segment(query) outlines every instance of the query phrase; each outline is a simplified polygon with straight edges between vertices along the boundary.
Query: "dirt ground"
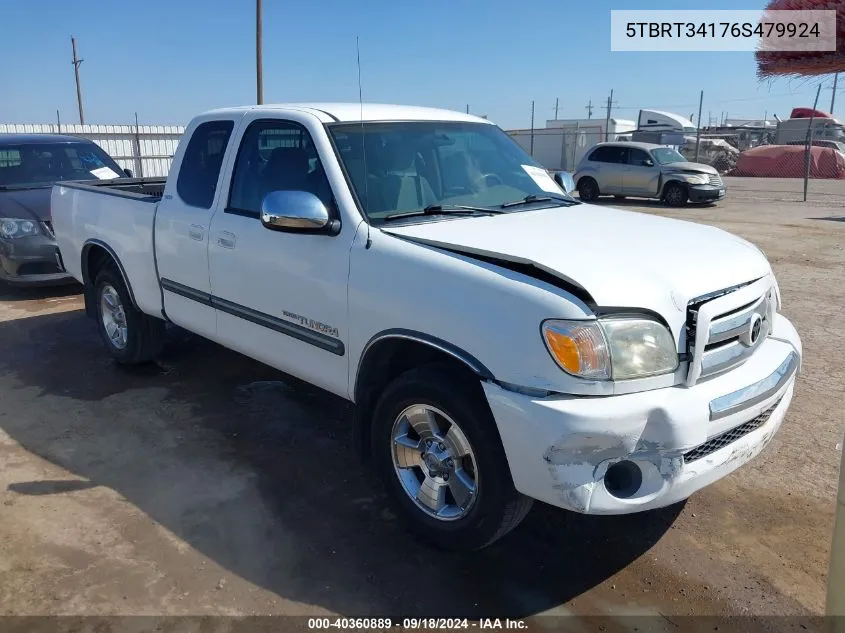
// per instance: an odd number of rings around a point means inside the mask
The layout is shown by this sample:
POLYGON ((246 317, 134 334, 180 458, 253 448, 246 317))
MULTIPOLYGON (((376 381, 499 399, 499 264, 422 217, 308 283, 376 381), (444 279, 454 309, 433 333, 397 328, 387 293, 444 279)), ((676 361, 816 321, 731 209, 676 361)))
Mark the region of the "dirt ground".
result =
POLYGON ((714 207, 670 211, 658 205, 619 203, 629 208, 714 224, 754 241, 767 253, 778 276, 786 313, 803 337, 805 359, 792 407, 772 445, 755 461, 682 504, 659 511, 621 517, 584 517, 538 504, 520 528, 489 549, 470 555, 445 554, 413 541, 386 506, 380 487, 350 450, 349 405, 216 345, 177 331, 159 364, 129 370, 108 361, 93 323, 84 316, 76 289, 2 292, 0 296, 0 614, 156 614, 322 614, 407 616, 532 617, 544 614, 787 615, 807 617, 823 611, 845 399, 845 366, 840 355, 845 334, 845 224, 842 207, 756 200, 752 190, 714 207))

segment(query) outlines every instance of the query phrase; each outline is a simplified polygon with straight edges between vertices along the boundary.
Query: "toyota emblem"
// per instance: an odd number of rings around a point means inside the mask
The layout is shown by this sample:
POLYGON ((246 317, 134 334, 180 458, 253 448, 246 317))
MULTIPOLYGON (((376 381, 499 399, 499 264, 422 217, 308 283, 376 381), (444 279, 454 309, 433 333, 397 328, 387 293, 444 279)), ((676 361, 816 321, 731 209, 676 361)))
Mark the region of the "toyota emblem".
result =
POLYGON ((763 319, 760 315, 755 313, 752 318, 748 335, 749 345, 752 346, 756 343, 759 338, 762 328, 763 319))

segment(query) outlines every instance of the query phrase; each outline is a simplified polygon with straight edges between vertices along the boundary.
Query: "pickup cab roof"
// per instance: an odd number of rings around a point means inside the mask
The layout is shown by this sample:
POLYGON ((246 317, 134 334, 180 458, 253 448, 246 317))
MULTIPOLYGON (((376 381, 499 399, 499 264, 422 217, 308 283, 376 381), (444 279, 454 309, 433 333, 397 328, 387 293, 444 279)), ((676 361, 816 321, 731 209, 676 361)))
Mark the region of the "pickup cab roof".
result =
POLYGON ((445 121, 491 123, 489 120, 460 112, 436 108, 368 103, 363 104, 352 102, 348 103, 291 103, 256 105, 217 109, 206 112, 201 116, 240 113, 250 111, 265 111, 270 114, 293 110, 309 112, 320 118, 324 123, 372 121, 445 121))

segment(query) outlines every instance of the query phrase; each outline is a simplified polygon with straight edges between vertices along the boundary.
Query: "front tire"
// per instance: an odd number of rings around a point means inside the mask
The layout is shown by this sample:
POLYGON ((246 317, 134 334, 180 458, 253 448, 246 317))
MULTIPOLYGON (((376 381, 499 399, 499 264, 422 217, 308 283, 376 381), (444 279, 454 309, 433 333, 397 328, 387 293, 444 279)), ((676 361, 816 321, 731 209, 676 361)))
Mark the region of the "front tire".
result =
POLYGON ((137 364, 153 360, 161 352, 165 338, 165 323, 141 312, 134 307, 121 275, 114 266, 106 266, 98 274, 95 281, 95 294, 98 328, 105 347, 114 360, 121 364, 137 364))
POLYGON ((680 183, 672 182, 667 185, 664 192, 664 201, 670 206, 679 207, 685 205, 688 199, 688 192, 686 187, 680 183))
POLYGON ((515 490, 501 442, 492 415, 475 378, 466 376, 447 364, 432 364, 409 370, 390 383, 380 397, 374 411, 372 439, 372 449, 375 465, 397 510, 412 531, 425 540, 443 549, 466 551, 478 550, 493 543, 518 525, 528 512, 533 501, 515 490))

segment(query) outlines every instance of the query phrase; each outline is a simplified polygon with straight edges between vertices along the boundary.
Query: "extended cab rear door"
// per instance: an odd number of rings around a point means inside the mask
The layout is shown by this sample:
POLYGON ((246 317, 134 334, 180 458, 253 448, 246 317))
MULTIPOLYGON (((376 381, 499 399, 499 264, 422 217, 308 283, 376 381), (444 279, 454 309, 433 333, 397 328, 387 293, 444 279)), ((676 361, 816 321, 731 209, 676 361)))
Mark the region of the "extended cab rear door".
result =
POLYGON ((164 194, 156 213, 154 245, 165 310, 169 319, 187 329, 212 339, 216 337, 216 313, 211 304, 211 289, 208 268, 209 227, 213 211, 221 195, 219 189, 228 148, 240 115, 219 116, 206 116, 193 121, 178 148, 164 194))

